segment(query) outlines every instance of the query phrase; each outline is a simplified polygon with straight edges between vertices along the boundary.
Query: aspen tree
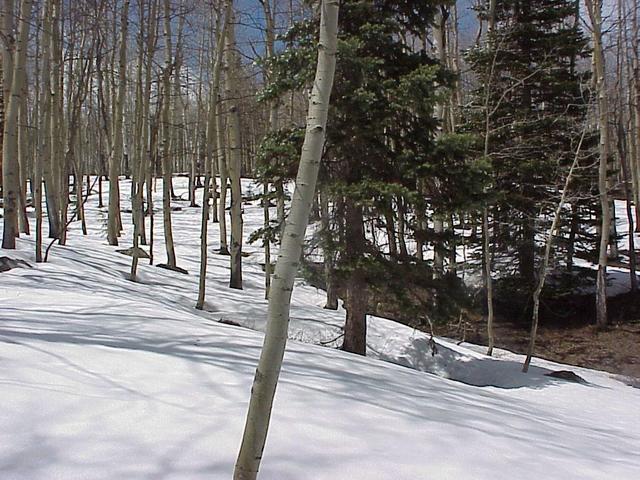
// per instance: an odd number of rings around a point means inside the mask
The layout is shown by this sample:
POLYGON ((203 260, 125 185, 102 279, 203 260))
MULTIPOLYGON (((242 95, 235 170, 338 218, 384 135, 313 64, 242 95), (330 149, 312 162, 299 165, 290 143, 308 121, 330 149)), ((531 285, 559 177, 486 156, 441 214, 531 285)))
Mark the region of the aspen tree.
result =
POLYGON ((240 134, 240 122, 237 87, 239 78, 239 61, 236 53, 235 34, 235 17, 232 11, 227 20, 228 24, 226 33, 225 58, 226 69, 225 76, 227 112, 227 126, 229 155, 227 165, 231 189, 231 235, 230 256, 231 270, 229 287, 236 289, 242 289, 242 236, 243 229, 242 206, 241 171, 241 162, 242 148, 240 134))
POLYGON ((637 184, 636 172, 633 163, 636 153, 633 120, 633 99, 630 94, 633 87, 631 79, 633 75, 630 66, 630 60, 625 50, 629 48, 628 29, 624 22, 627 17, 626 4, 625 0, 617 0, 618 24, 617 47, 616 90, 618 91, 617 146, 618 157, 622 173, 622 179, 625 196, 625 204, 628 224, 629 270, 631 292, 636 292, 638 288, 638 281, 636 273, 635 232, 635 222, 633 216, 633 204, 637 202, 636 188, 637 184))
POLYGON ((324 244, 323 251, 323 263, 326 286, 326 301, 324 309, 337 310, 338 306, 338 297, 335 273, 335 254, 333 246, 326 245, 331 241, 332 232, 330 227, 331 223, 329 205, 328 193, 322 189, 320 192, 320 207, 321 229, 324 244))
POLYGON ((565 179, 560 199, 555 210, 551 226, 549 229, 547 239, 545 243, 545 251, 539 269, 537 280, 537 284, 532 296, 533 302, 532 322, 529 342, 525 361, 523 365, 522 372, 527 373, 533 354, 539 321, 539 316, 540 296, 544 287, 548 273, 551 252, 554 242, 554 238, 558 229, 562 211, 565 205, 567 195, 574 171, 578 165, 579 157, 584 139, 587 132, 587 124, 585 124, 579 141, 576 150, 573 162, 565 179))
POLYGON ((171 86, 170 81, 173 65, 172 43, 171 36, 171 13, 169 0, 163 0, 163 32, 165 48, 165 60, 164 69, 162 73, 162 87, 163 91, 162 104, 162 149, 161 154, 162 158, 163 182, 163 223, 165 239, 165 245, 167 257, 167 265, 171 268, 177 268, 176 259, 172 228, 171 201, 172 168, 171 163, 171 130, 170 132, 171 86))
MULTIPOLYGON (((208 256, 207 251, 209 203, 212 173, 215 153, 218 147, 217 143, 218 137, 216 115, 220 85, 220 81, 226 33, 232 6, 232 0, 225 0, 223 7, 219 13, 216 24, 217 35, 214 54, 215 58, 213 66, 209 111, 207 126, 207 152, 206 157, 204 190, 202 204, 202 213, 200 243, 200 264, 198 298, 195 308, 202 310, 204 306, 206 291, 206 277, 208 256)), ((215 188, 215 182, 212 187, 215 188)))
MULTIPOLYGON (((29 35, 32 0, 22 0, 20 6, 20 14, 11 81, 10 94, 5 115, 5 125, 3 139, 3 192, 4 208, 2 249, 15 249, 15 240, 18 235, 18 207, 20 192, 20 178, 18 156, 18 116, 24 87, 27 44, 29 35)), ((6 2, 5 7, 13 2, 6 2)))
POLYGON ((608 252, 611 218, 610 202, 608 190, 608 170, 610 147, 608 120, 609 111, 605 70, 605 60, 602 33, 602 0, 584 0, 586 5, 591 24, 593 48, 593 58, 592 65, 597 97, 598 113, 599 145, 599 153, 598 186, 601 210, 600 236, 596 288, 596 323, 601 329, 608 324, 607 317, 606 281, 607 274, 608 252))
POLYGON ((61 81, 63 74, 63 64, 61 40, 62 5, 60 0, 53 0, 50 42, 49 52, 50 56, 50 107, 51 119, 48 132, 51 144, 50 151, 50 175, 51 191, 47 188, 47 209, 49 220, 49 238, 61 239, 63 226, 62 221, 65 216, 62 211, 67 202, 62 198, 68 190, 68 177, 66 169, 63 163, 63 143, 64 133, 60 133, 64 125, 63 92, 61 81))
POLYGON ((128 15, 130 0, 124 0, 121 11, 119 51, 118 72, 118 87, 113 109, 114 117, 112 132, 113 138, 111 152, 109 159, 109 199, 108 222, 108 241, 110 245, 118 245, 118 238, 120 234, 120 228, 119 224, 120 210, 119 186, 118 177, 123 151, 123 112, 126 87, 127 37, 128 31, 128 15))
MULTIPOLYGON (((149 143, 149 121, 151 86, 151 59, 156 47, 157 33, 156 29, 157 23, 158 0, 149 1, 149 10, 146 17, 146 23, 144 17, 145 3, 140 2, 141 29, 138 45, 139 50, 136 85, 136 137, 134 141, 134 169, 132 183, 132 216, 134 223, 133 248, 136 253, 143 253, 137 250, 140 244, 147 245, 147 240, 145 227, 144 192, 145 180, 148 186, 152 181, 147 176, 148 167, 152 162, 147 150, 149 143), (144 61, 146 55, 147 61, 144 61)), ((139 255, 133 254, 130 275, 131 280, 136 280, 139 255)), ((149 189, 147 199, 148 203, 151 197, 151 193, 149 189)))
MULTIPOLYGON (((67 119, 68 129, 66 150, 64 154, 64 166, 65 172, 71 169, 74 173, 74 178, 78 188, 76 192, 76 216, 83 217, 82 183, 77 180, 82 178, 79 159, 76 154, 76 145, 79 134, 81 118, 81 109, 89 89, 90 69, 93 62, 89 59, 92 55, 94 50, 93 41, 88 39, 87 34, 83 32, 80 43, 79 60, 69 62, 67 97, 66 104, 68 108, 67 119), (87 42, 92 42, 87 50, 86 46, 87 42), (77 82, 72 81, 76 78, 77 82)), ((64 245, 66 241, 68 223, 66 214, 68 199, 68 180, 66 181, 67 189, 64 189, 62 227, 59 244, 64 245)), ((86 234, 86 226, 82 234, 86 234)))
MULTIPOLYGON (((482 267, 484 285, 486 293, 487 317, 487 333, 488 339, 487 356, 492 355, 495 342, 494 325, 494 309, 493 290, 492 267, 492 259, 489 223, 489 210, 486 205, 482 210, 483 269, 482 267)), ((496 56, 494 56, 489 77, 485 84, 485 90, 484 113, 485 121, 484 144, 484 155, 487 159, 489 155, 489 144, 491 120, 491 113, 489 107, 490 95, 490 91, 496 60, 496 56)), ((489 5, 488 26, 488 34, 493 33, 495 26, 496 4, 496 0, 491 0, 489 5)))
MULTIPOLYGON (((265 181, 263 195, 263 224, 266 234, 264 238, 265 274, 265 298, 268 299, 271 282, 272 269, 271 262, 271 237, 269 233, 270 221, 270 211, 269 184, 265 181)), ((275 55, 275 32, 274 17, 271 6, 271 0, 260 0, 265 17, 266 29, 265 33, 266 41, 266 58, 269 59, 275 55)), ((275 132, 278 130, 278 100, 274 99, 269 102, 269 118, 268 131, 275 132)), ((267 71, 266 76, 268 81, 271 72, 267 71)))
POLYGON ((224 133, 225 129, 224 124, 224 118, 221 103, 217 102, 215 118, 218 137, 216 157, 218 164, 218 170, 220 178, 220 192, 218 205, 219 237, 219 253, 222 255, 229 255, 226 215, 226 204, 228 184, 227 159, 225 152, 227 143, 224 133))
MULTIPOLYGON (((442 65, 448 65, 447 44, 447 22, 449 14, 449 10, 447 6, 441 5, 437 10, 433 32, 434 32, 436 50, 438 59, 442 65)), ((441 214, 434 214, 433 222, 436 239, 434 242, 434 258, 433 263, 434 277, 437 278, 444 274, 444 258, 446 254, 443 243, 443 236, 445 231, 443 218, 441 214)), ((447 119, 448 117, 448 100, 444 99, 437 105, 436 111, 436 115, 441 125, 441 133, 446 133, 449 131, 447 119)), ((436 180, 434 188, 438 189, 438 183, 436 180)))
POLYGON ((267 435, 274 397, 287 339, 290 304, 294 281, 298 268, 321 160, 326 128, 330 94, 332 89, 336 60, 337 29, 339 0, 323 0, 321 6, 320 36, 316 74, 310 99, 307 126, 289 218, 286 226, 270 292, 267 329, 253 384, 243 437, 234 472, 233 480, 253 480, 257 478, 267 435))
POLYGON ((34 177, 34 201, 36 212, 36 262, 43 262, 42 251, 42 197, 43 163, 49 162, 50 152, 50 144, 49 137, 47 133, 50 129, 50 111, 51 105, 49 100, 50 78, 50 55, 49 57, 51 22, 51 12, 52 4, 51 0, 45 0, 42 7, 42 33, 41 72, 40 76, 41 80, 39 101, 41 105, 38 122, 39 140, 37 152, 35 160, 34 177))
POLYGON ((28 161, 29 153, 28 140, 29 130, 27 98, 28 94, 27 87, 27 79, 23 81, 18 118, 18 156, 19 178, 19 198, 18 221, 20 233, 30 235, 30 227, 27 214, 26 195, 28 161))

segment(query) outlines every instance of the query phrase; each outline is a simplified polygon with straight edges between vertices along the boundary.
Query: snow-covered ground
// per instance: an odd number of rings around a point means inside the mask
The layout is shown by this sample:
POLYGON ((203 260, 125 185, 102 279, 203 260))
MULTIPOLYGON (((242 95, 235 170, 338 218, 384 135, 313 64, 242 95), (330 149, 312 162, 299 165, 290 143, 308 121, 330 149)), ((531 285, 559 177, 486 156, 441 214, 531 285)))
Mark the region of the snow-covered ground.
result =
MULTIPOLYGON (((88 207, 89 236, 82 237, 78 224, 72 224, 67 247, 54 246, 48 264, 34 264, 32 239, 21 238, 18 252, 0 251, 0 255, 27 260, 33 268, 17 268, 0 274, 0 479, 230 479, 243 425, 250 387, 261 344, 266 312, 259 245, 246 246, 243 291, 227 289, 229 257, 211 254, 206 311, 195 311, 200 210, 189 208, 187 202, 175 202, 182 210, 173 213, 178 264, 191 273, 184 275, 141 263, 138 283, 128 281, 129 259, 106 244, 106 210, 97 208, 97 197, 91 196, 88 207), (220 324, 219 320, 235 322, 250 328, 220 324)), ((384 319, 369 318, 368 359, 309 344, 329 341, 339 336, 345 313, 323 310, 324 293, 299 282, 294 293, 291 333, 260 479, 284 480, 325 479, 403 479, 634 480, 640 477, 640 392, 604 373, 569 367, 589 383, 576 385, 543 375, 567 367, 536 359, 528 376, 519 372, 522 357, 500 350, 494 358, 483 356, 483 347, 463 347, 438 338, 438 353, 432 357, 428 336, 384 319)), ((262 224, 262 211, 256 201, 244 206, 246 235, 262 224)), ((156 225, 156 262, 164 261, 161 225, 156 225)), ((120 248, 130 246, 130 217, 124 214, 125 233, 120 248)), ((218 246, 216 224, 210 230, 211 253, 218 246)), ((185 179, 176 179, 176 191, 184 193, 185 179)), ((122 192, 129 192, 128 183, 123 181, 122 192)))

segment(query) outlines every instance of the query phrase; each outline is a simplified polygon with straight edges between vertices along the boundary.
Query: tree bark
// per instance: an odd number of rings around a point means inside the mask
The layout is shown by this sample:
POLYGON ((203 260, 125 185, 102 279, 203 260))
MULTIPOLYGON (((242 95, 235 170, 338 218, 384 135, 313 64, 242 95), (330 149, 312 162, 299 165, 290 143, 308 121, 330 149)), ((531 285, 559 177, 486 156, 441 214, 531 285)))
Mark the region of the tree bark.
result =
MULTIPOLYGON (((209 204, 214 155, 218 147, 217 143, 218 135, 215 114, 217 110, 221 71, 227 23, 230 13, 232 2, 227 0, 223 9, 218 18, 217 25, 217 36, 214 65, 212 75, 210 109, 207 128, 207 150, 205 170, 205 179, 203 192, 200 246, 200 264, 198 298, 196 304, 197 309, 202 310, 204 306, 206 290, 206 277, 208 256, 207 249, 209 212, 210 208, 209 204)), ((215 182, 212 186, 215 190, 215 182)))
POLYGON ((345 198, 345 220, 347 241, 345 256, 350 269, 345 285, 346 291, 346 296, 344 305, 346 310, 346 318, 344 332, 344 340, 342 348, 345 351, 362 355, 366 355, 366 334, 367 330, 366 319, 366 311, 368 303, 368 289, 364 273, 358 262, 364 253, 365 234, 363 220, 363 206, 356 204, 351 198, 345 198))
POLYGON ((578 165, 579 156, 587 130, 587 125, 585 125, 578 144, 572 165, 566 177, 562 191, 561 197, 556 208, 545 246, 544 255, 539 270, 537 284, 532 295, 533 306, 531 330, 526 359, 523 365, 522 371, 527 374, 532 357, 535 345, 539 320, 539 312, 540 296, 544 287, 548 271, 548 267, 555 234, 558 227, 562 211, 564 207, 571 180, 575 169, 578 165))
POLYGON ((332 233, 330 227, 331 223, 328 197, 326 192, 320 191, 320 213, 323 241, 322 245, 323 251, 323 263, 326 288, 326 302, 324 309, 337 310, 338 306, 338 301, 337 288, 335 276, 335 253, 333 247, 330 242, 332 233))
POLYGON ((599 328, 603 328, 608 324, 607 315, 606 282, 607 278, 608 249, 611 219, 611 215, 609 203, 608 182, 609 139, 608 118, 609 113, 605 72, 605 62, 602 39, 602 6, 600 0, 585 0, 592 27, 593 53, 593 60, 592 64, 598 100, 599 150, 600 158, 599 162, 598 185, 601 210, 600 236, 596 290, 596 323, 599 328))
MULTIPOLYGON (((10 95, 5 115, 5 125, 3 137, 3 192, 4 208, 2 249, 15 249, 18 232, 18 211, 20 191, 20 168, 18 158, 18 117, 26 74, 25 69, 32 1, 28 0, 22 0, 20 7, 20 14, 17 39, 15 47, 15 59, 13 65, 10 95)), ((12 2, 5 2, 5 8, 11 7, 12 2)), ((5 11, 5 16, 9 13, 5 11)))
POLYGON ((234 473, 233 480, 256 480, 265 445, 274 397, 287 339, 291 294, 298 267, 322 155, 330 96, 334 77, 339 0, 323 0, 321 8, 320 37, 316 75, 310 100, 306 131, 291 209, 279 254, 270 295, 267 329, 259 363, 255 375, 243 437, 234 473))
POLYGON ((34 168, 34 190, 33 194, 36 213, 36 241, 35 248, 36 262, 41 263, 43 259, 42 252, 42 222, 43 218, 42 203, 43 170, 44 162, 50 162, 50 143, 48 133, 50 129, 50 81, 50 57, 49 50, 50 46, 51 12, 51 0, 45 0, 42 7, 42 46, 41 81, 39 98, 40 102, 40 115, 38 121, 39 141, 34 168))
POLYGON ((169 0, 163 0, 164 10, 163 18, 165 50, 165 61, 164 70, 162 75, 163 91, 162 116, 162 153, 163 195, 163 222, 165 241, 165 246, 167 257, 167 265, 171 268, 177 267, 172 227, 171 201, 172 195, 172 178, 171 139, 170 121, 171 95, 171 86, 170 81, 173 65, 171 33, 171 13, 169 0))
POLYGON ((113 136, 111 152, 109 160, 109 199, 108 222, 108 243, 111 245, 118 245, 118 238, 120 234, 120 201, 118 176, 120 172, 120 167, 123 154, 123 118, 124 97, 126 86, 126 66, 128 19, 128 13, 130 0, 124 0, 121 13, 120 29, 118 75, 118 87, 113 110, 114 114, 112 134, 113 136))
POLYGON ((239 64, 236 52, 234 15, 231 11, 226 32, 226 46, 225 50, 226 68, 225 83, 226 81, 227 122, 229 149, 228 168, 231 190, 231 227, 230 270, 231 268, 229 287, 236 289, 242 289, 242 237, 243 231, 241 179, 242 149, 240 134, 240 124, 239 107, 237 86, 239 81, 238 69, 239 64))

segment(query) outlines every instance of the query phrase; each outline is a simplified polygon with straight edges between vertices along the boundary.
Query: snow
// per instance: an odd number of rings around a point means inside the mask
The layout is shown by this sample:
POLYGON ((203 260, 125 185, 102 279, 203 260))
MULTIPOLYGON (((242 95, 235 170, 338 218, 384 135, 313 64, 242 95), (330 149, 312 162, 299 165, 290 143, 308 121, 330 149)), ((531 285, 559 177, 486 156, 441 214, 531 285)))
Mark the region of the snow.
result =
MULTIPOLYGON (((266 306, 259 245, 246 246, 244 291, 227 289, 229 257, 211 254, 206 311, 195 310, 200 210, 178 201, 183 210, 173 213, 178 265, 190 271, 188 276, 140 263, 138 283, 128 281, 130 258, 114 252, 130 245, 130 230, 123 235, 120 248, 106 245, 106 212, 92 195, 87 209, 89 235, 83 238, 78 224, 72 224, 67 247, 53 246, 49 264, 33 263, 33 238, 20 238, 18 251, 0 254, 29 261, 33 268, 19 268, 0 274, 0 472, 1 480, 100 479, 230 479, 242 431, 252 380, 264 331, 266 306), (219 319, 240 323, 244 328, 219 323, 219 319)), ((535 359, 529 375, 520 373, 522 357, 499 349, 493 359, 483 355, 484 348, 437 339, 437 353, 432 357, 429 336, 385 319, 370 317, 367 359, 315 344, 339 337, 345 312, 323 310, 324 293, 299 281, 294 292, 291 331, 260 478, 273 480, 326 479, 463 479, 478 480, 601 479, 636 480, 640 471, 640 392, 605 373, 535 359), (558 369, 570 369, 584 378, 588 384, 569 383, 543 375, 558 369)), ((263 212, 256 201, 245 205, 245 234, 261 225, 263 212)), ((161 226, 156 225, 156 262, 164 261, 161 226)), ((211 225, 210 252, 217 248, 218 225, 211 225)), ((185 179, 176 179, 176 191, 185 192, 185 179)), ((123 215, 123 222, 128 229, 131 217, 123 215)), ((121 192, 130 191, 124 180, 121 192)))

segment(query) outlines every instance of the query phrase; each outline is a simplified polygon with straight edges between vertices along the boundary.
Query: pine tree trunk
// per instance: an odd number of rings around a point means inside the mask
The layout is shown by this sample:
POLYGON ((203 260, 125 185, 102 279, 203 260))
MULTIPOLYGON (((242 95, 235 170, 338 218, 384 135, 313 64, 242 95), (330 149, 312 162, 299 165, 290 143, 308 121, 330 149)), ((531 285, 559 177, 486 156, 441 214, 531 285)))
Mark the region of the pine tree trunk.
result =
POLYGON ((346 261, 349 262, 350 271, 345 282, 346 296, 344 305, 347 312, 344 333, 343 350, 362 355, 366 355, 366 313, 368 302, 368 289, 362 268, 358 265, 358 261, 364 253, 365 238, 363 220, 363 211, 362 206, 358 205, 350 198, 345 198, 345 219, 347 244, 345 254, 346 261))
POLYGON ((320 164, 325 135, 329 102, 335 68, 335 57, 337 38, 337 19, 339 4, 338 0, 323 0, 321 8, 321 19, 318 63, 309 108, 307 127, 291 209, 279 254, 270 295, 267 330, 251 393, 251 398, 241 445, 233 476, 234 480, 256 480, 265 445, 274 397, 287 339, 290 303, 294 280, 297 272, 320 164))

